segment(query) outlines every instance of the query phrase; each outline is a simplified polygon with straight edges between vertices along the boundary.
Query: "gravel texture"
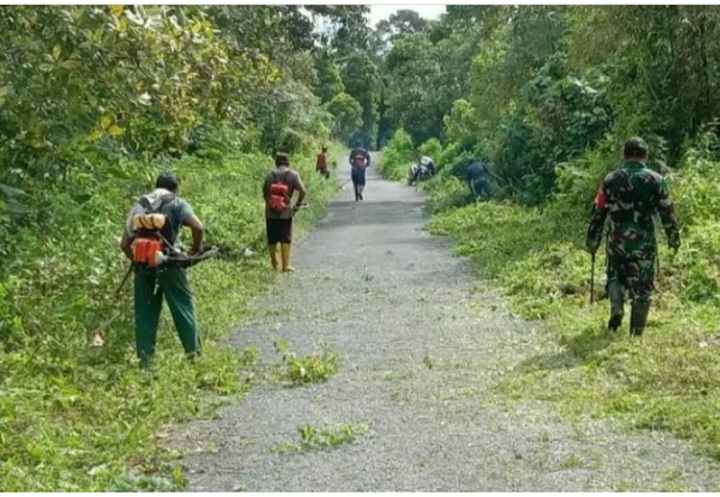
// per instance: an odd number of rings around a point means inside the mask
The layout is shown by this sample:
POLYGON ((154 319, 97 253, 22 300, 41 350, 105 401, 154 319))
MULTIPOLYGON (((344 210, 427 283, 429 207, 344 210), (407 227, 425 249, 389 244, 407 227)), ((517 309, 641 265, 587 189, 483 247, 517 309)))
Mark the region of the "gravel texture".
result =
POLYGON ((286 278, 270 293, 254 302, 257 318, 231 337, 232 347, 257 347, 266 372, 281 361, 272 344, 279 338, 287 339, 297 354, 311 353, 324 341, 341 355, 340 371, 324 383, 294 388, 266 379, 257 381, 243 403, 222 409, 216 419, 193 423, 175 435, 171 444, 189 451, 182 461, 192 491, 509 491, 717 490, 720 473, 715 463, 695 454, 689 445, 661 432, 628 433, 609 421, 569 423, 560 418, 553 403, 520 402, 509 411, 493 406, 491 390, 515 365, 555 347, 537 325, 514 318, 495 287, 484 283, 477 287, 469 261, 454 257, 448 242, 423 233, 423 195, 404 185, 384 181, 370 169, 365 202, 354 203, 351 184, 341 192, 316 230, 295 249, 293 262, 298 272, 286 278), (308 424, 315 426, 353 424, 368 423, 372 433, 333 449, 280 453, 269 450, 280 442, 299 442, 298 427, 308 424))

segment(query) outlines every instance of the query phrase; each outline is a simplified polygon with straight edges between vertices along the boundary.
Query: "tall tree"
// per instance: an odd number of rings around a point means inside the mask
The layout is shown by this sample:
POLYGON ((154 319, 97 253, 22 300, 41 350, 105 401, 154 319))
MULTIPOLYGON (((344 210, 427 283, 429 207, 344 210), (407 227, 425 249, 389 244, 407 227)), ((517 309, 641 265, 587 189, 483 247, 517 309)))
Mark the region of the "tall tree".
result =
POLYGON ((347 93, 361 104, 363 111, 362 117, 363 127, 356 138, 362 141, 369 147, 376 147, 378 125, 380 117, 378 108, 381 95, 381 81, 379 71, 368 55, 362 52, 355 52, 347 61, 342 71, 343 80, 347 93))

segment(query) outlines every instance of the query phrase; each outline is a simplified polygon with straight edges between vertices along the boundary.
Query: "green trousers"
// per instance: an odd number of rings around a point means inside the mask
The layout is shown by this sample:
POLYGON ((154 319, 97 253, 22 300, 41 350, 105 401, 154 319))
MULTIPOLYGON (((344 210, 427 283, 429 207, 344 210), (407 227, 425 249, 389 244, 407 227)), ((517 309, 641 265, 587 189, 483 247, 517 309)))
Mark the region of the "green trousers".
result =
POLYGON ((142 364, 147 365, 154 355, 156 347, 158 324, 164 295, 173 318, 174 323, 185 351, 189 355, 199 354, 200 348, 200 339, 195 314, 193 299, 184 268, 168 268, 160 271, 155 271, 139 269, 135 271, 134 290, 136 341, 137 354, 142 364))

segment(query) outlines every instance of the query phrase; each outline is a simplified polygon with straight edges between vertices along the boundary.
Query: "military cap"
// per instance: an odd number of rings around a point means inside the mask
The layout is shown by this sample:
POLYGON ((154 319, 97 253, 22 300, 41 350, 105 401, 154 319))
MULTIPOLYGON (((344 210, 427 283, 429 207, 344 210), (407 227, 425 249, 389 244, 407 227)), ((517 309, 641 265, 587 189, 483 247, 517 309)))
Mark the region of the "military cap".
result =
POLYGON ((625 142, 624 147, 624 155, 634 155, 640 153, 646 153, 650 150, 647 144, 642 138, 638 137, 633 137, 625 142))

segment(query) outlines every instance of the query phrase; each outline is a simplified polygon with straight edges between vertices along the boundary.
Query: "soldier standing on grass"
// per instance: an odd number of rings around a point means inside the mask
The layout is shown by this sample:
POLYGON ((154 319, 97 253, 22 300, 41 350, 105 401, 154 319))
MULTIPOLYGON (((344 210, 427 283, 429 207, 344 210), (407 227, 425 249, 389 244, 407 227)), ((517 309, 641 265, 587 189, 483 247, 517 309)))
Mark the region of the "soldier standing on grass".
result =
POLYGON ((644 139, 636 137, 627 141, 624 146, 624 164, 605 178, 596 196, 587 235, 586 245, 589 252, 594 255, 599 247, 606 218, 609 214, 607 237, 607 290, 611 305, 611 315, 607 328, 614 332, 621 326, 624 310, 624 293, 629 292, 631 304, 630 334, 640 337, 646 325, 654 283, 657 252, 653 215, 658 213, 667 236, 669 246, 676 252, 680 245, 679 231, 666 181, 662 176, 646 167, 649 149, 644 139))

